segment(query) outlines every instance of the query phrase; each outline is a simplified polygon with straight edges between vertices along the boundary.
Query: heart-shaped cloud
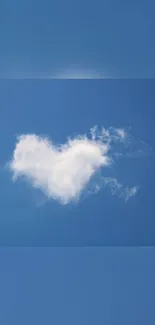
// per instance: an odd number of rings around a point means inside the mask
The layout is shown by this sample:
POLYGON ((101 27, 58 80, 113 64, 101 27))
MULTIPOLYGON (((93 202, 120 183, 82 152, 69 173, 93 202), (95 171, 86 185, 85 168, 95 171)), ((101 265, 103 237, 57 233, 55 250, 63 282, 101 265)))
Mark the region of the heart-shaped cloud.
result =
POLYGON ((91 136, 89 139, 86 135, 77 137, 73 139, 68 139, 67 144, 56 146, 49 140, 33 134, 21 135, 18 139, 14 152, 12 161, 9 165, 11 170, 13 171, 13 178, 16 179, 20 176, 26 177, 34 187, 39 188, 50 198, 56 199, 65 204, 72 200, 77 199, 82 191, 84 190, 92 177, 99 168, 109 165, 112 161, 109 156, 109 152, 113 141, 124 141, 126 134, 124 130, 111 128, 108 130, 103 129, 99 133, 96 126, 95 128, 91 129, 91 136))

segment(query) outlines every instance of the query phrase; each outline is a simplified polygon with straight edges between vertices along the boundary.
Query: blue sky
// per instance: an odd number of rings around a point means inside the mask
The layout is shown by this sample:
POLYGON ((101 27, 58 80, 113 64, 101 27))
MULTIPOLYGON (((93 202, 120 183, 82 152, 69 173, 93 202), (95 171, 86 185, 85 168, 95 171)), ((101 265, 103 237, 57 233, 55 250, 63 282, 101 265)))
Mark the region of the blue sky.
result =
POLYGON ((2 0, 0 6, 0 49, 1 47, 0 77, 43 77, 47 78, 51 77, 64 75, 68 76, 68 70, 74 71, 74 77, 77 73, 77 69, 82 70, 81 75, 89 74, 100 76, 117 78, 121 77, 126 78, 153 78, 155 75, 155 65, 154 61, 155 53, 155 44, 154 40, 155 28, 154 13, 155 5, 153 0, 141 0, 122 1, 108 0, 104 1, 100 0, 95 1, 73 1, 69 0, 65 1, 35 0, 20 1, 2 0))
MULTIPOLYGON (((0 129, 1 152, 0 161, 0 189, 1 195, 0 216, 0 245, 30 246, 150 246, 154 245, 154 185, 155 181, 154 168, 154 108, 155 100, 153 80, 75 80, 49 80, 1 80, 0 84, 1 88, 0 101, 1 112, 0 129), (123 128, 131 134, 131 143, 126 142, 122 144, 113 142, 112 153, 120 152, 122 156, 118 157, 112 165, 102 168, 95 181, 103 183, 99 192, 90 196, 86 190, 77 204, 69 201, 67 205, 60 204, 60 199, 66 194, 67 186, 62 193, 54 192, 57 185, 62 188, 64 176, 57 180, 54 186, 50 182, 50 200, 47 200, 40 190, 34 188, 31 183, 19 178, 16 182, 12 181, 12 174, 6 165, 12 158, 16 145, 16 136, 22 134, 28 135, 32 133, 36 136, 48 136, 55 145, 66 143, 68 137, 76 138, 78 134, 82 135, 88 132, 96 124, 107 129, 111 126, 115 128, 123 128), (127 187, 117 188, 115 195, 112 194, 115 179, 129 188, 138 186, 138 192, 126 202, 125 198, 119 198, 120 194, 124 195, 127 187), (104 177, 111 177, 112 181, 106 188, 104 177), (57 199, 52 199, 57 193, 57 199)), ((95 139, 93 150, 101 150, 95 139)), ((74 170, 72 166, 60 176, 68 174, 74 170)), ((49 180, 51 175, 55 175, 49 164, 49 180)), ((38 160, 34 161, 32 175, 38 160)), ((26 176, 27 170, 25 166, 22 174, 26 176)), ((31 141, 28 149, 32 154, 31 141)), ((87 145, 84 154, 87 159, 87 145)), ((38 177, 44 177, 41 170, 38 177)), ((80 180, 81 174, 77 178, 75 183, 80 180)), ((41 159, 47 156, 43 154, 41 159)), ((82 168, 84 174, 86 168, 82 168)), ((29 163, 26 159, 24 164, 29 163)), ((42 168, 46 170, 42 164, 42 168)))
POLYGON ((148 324, 153 325, 155 322, 155 283, 154 279, 155 267, 155 248, 137 248, 132 248, 32 248, 4 248, 0 250, 1 269, 0 270, 0 303, 1 307, 0 320, 2 325, 16 324, 31 325, 36 324, 41 325, 54 323, 55 325, 64 324, 72 325, 73 324, 104 324, 135 325, 139 324, 144 325, 148 324))

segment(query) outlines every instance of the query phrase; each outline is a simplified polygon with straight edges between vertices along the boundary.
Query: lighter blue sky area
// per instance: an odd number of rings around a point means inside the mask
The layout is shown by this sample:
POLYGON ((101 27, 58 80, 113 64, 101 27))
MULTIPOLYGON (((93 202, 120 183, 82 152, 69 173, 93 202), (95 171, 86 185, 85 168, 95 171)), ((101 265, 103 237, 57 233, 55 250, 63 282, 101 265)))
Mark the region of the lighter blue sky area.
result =
POLYGON ((153 0, 137 0, 125 1, 121 0, 117 1, 113 0, 82 1, 68 1, 32 0, 22 1, 2 0, 0 7, 0 46, 1 50, 0 71, 0 77, 37 77, 45 78, 67 76, 92 76, 136 78, 148 78, 155 77, 155 43, 154 39, 155 29, 155 22, 154 18, 155 4, 153 0))
POLYGON ((100 325, 104 324, 113 325, 154 325, 155 321, 155 283, 154 279, 155 269, 155 248, 137 248, 52 248, 6 248, 0 249, 0 259, 1 263, 0 276, 0 303, 1 307, 0 318, 0 323, 4 325, 34 325, 51 324, 60 325, 64 324, 71 325, 92 325, 96 324, 100 325))
POLYGON ((82 80, 69 81, 65 80, 49 81, 42 80, 20 81, 6 80, 0 82, 1 91, 0 98, 1 115, 0 126, 0 142, 1 152, 0 163, 1 167, 0 182, 1 203, 0 208, 0 245, 27 245, 42 246, 79 245, 98 246, 105 245, 146 246, 155 244, 154 229, 155 224, 154 213, 155 208, 154 201, 154 186, 155 182, 154 165, 155 161, 154 150, 155 145, 154 128, 154 109, 155 101, 154 86, 155 82, 151 80, 82 80), (11 158, 15 148, 16 136, 25 133, 34 133, 38 135, 46 135, 57 144, 65 143, 68 136, 74 136, 87 133, 96 124, 106 127, 112 126, 117 127, 131 127, 132 141, 129 158, 125 156, 117 160, 107 172, 103 169, 103 176, 116 177, 121 183, 126 184, 130 187, 136 185, 140 187, 138 193, 127 202, 111 195, 110 190, 102 189, 98 194, 87 197, 76 205, 70 204, 63 206, 53 199, 47 202, 39 191, 34 190, 31 185, 23 181, 12 182, 12 174, 4 167, 11 158), (143 155, 136 155, 141 139, 146 145, 142 146, 143 155), (153 149, 148 151, 147 143, 153 149))

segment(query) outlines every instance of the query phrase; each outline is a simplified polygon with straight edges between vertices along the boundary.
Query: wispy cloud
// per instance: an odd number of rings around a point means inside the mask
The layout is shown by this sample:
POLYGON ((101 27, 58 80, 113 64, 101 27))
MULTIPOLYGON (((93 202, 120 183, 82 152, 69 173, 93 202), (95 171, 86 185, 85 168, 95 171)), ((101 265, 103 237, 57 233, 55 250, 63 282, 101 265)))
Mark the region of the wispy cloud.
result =
MULTIPOLYGON (((58 200, 61 204, 66 204, 79 198, 81 193, 86 189, 93 176, 102 168, 106 168, 113 163, 113 158, 111 154, 112 150, 118 142, 122 144, 128 139, 127 134, 124 129, 110 128, 109 129, 101 128, 100 132, 96 125, 90 131, 90 136, 86 135, 81 136, 79 135, 73 139, 69 138, 66 144, 57 146, 47 138, 41 137, 35 134, 26 134, 20 135, 17 139, 17 141, 11 162, 9 163, 9 167, 13 174, 13 181, 20 177, 23 177, 31 183, 33 187, 41 189, 48 198, 52 198, 58 200)), ((135 186, 131 188, 121 185, 117 179, 101 177, 99 183, 97 179, 94 188, 94 192, 98 192, 103 185, 108 185, 112 193, 127 200, 137 193, 138 188, 135 186)))
POLYGON ((116 178, 106 177, 104 177, 103 180, 104 185, 108 186, 110 188, 112 195, 116 195, 121 198, 124 198, 125 201, 127 201, 138 192, 139 188, 138 186, 129 187, 120 183, 116 178))

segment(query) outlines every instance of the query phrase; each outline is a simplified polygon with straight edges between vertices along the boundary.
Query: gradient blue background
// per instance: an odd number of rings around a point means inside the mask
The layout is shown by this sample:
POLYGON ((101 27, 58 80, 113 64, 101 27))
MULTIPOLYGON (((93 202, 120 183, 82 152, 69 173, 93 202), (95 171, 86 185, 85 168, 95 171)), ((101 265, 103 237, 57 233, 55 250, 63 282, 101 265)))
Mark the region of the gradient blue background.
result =
POLYGON ((0 271, 0 304, 1 308, 0 317, 0 323, 4 325, 33 325, 52 324, 59 325, 64 324, 87 325, 101 324, 116 325, 154 325, 155 321, 155 282, 154 278, 155 270, 155 248, 70 248, 66 249, 62 248, 11 248, 1 249, 0 248, 0 255, 1 266, 0 271))
POLYGON ((155 21, 154 16, 155 8, 155 4, 154 0, 137 0, 125 1, 121 0, 91 1, 86 0, 76 1, 69 0, 65 1, 37 0, 29 0, 25 1, 15 0, 1 0, 0 7, 0 51, 1 55, 0 66, 0 77, 49 77, 57 74, 59 71, 68 69, 71 65, 80 67, 82 69, 95 69, 106 77, 145 78, 150 78, 155 77, 155 42, 154 38, 155 32, 155 21))
POLYGON ((77 80, 73 81, 62 80, 52 81, 40 80, 18 81, 0 81, 0 146, 1 150, 0 161, 0 245, 59 245, 93 245, 97 246, 102 245, 140 246, 155 245, 154 231, 155 227, 155 204, 154 197, 155 175, 154 171, 155 161, 154 149, 155 145, 154 129, 155 81, 133 80, 77 80), (26 182, 20 181, 13 184, 10 173, 3 167, 11 158, 15 147, 16 135, 23 133, 35 133, 39 135, 47 135, 56 143, 64 143, 68 137, 87 132, 95 123, 107 127, 112 126, 117 127, 132 126, 132 132, 135 144, 141 140, 146 141, 152 148, 151 154, 144 150, 144 156, 134 157, 134 146, 133 150, 133 157, 120 159, 114 167, 114 171, 110 169, 108 175, 118 178, 120 182, 131 186, 136 185, 141 186, 138 194, 126 203, 116 196, 112 196, 109 190, 102 190, 97 194, 83 200, 77 205, 62 206, 53 200, 46 202, 40 192, 33 189, 26 182))

